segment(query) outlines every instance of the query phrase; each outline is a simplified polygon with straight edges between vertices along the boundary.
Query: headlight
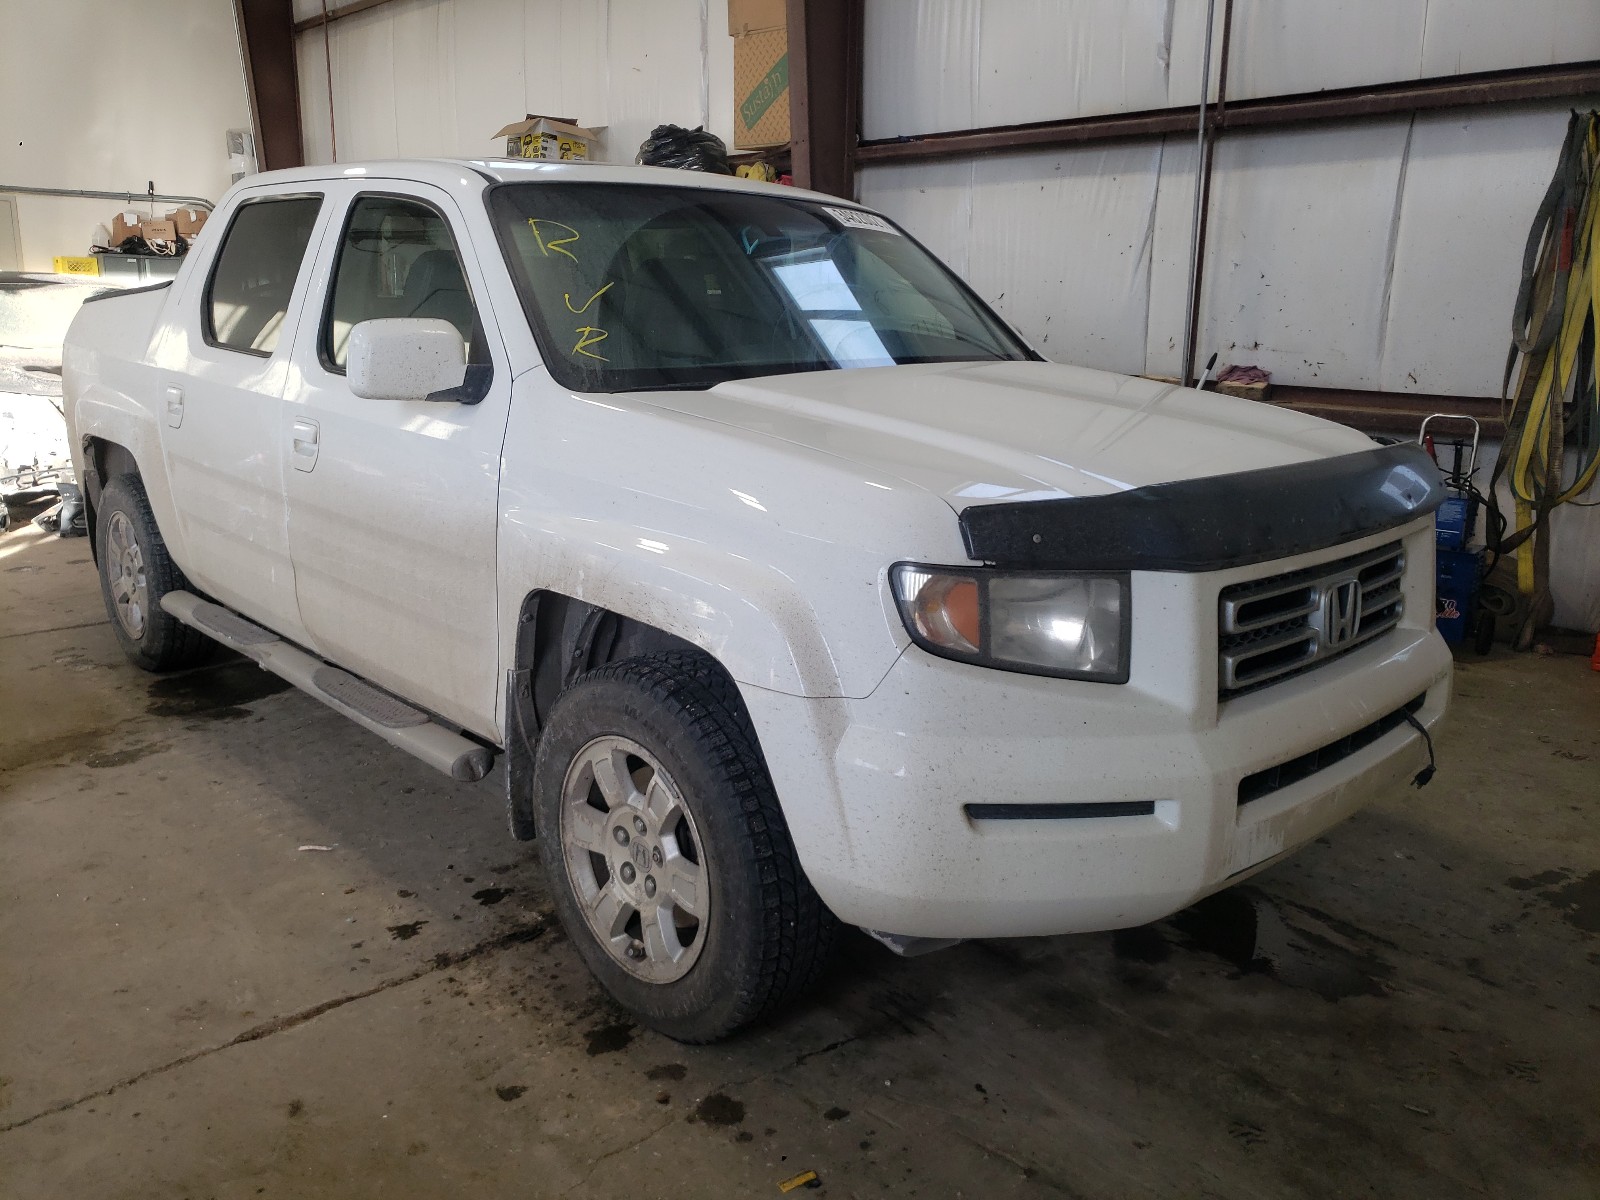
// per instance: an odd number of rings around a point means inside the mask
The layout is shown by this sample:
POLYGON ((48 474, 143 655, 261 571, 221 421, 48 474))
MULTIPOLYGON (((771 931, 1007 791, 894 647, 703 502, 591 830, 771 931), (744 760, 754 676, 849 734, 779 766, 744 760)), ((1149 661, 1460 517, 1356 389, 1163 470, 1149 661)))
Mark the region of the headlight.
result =
POLYGON ((1130 582, 1126 574, 1011 573, 984 569, 942 568, 901 562, 890 569, 891 582, 901 616, 912 639, 924 649, 948 659, 1028 673, 1123 684, 1129 677, 1130 582))

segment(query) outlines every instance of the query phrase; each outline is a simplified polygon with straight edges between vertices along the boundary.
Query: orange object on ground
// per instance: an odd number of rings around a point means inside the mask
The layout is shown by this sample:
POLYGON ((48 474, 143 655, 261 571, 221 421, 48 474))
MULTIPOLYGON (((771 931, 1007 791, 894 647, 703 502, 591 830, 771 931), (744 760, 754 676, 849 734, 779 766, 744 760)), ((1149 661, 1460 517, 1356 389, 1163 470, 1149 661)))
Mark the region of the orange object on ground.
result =
POLYGON ((1600 671, 1600 634, 1597 633, 1595 650, 1591 658, 1591 668, 1596 671, 1600 671))

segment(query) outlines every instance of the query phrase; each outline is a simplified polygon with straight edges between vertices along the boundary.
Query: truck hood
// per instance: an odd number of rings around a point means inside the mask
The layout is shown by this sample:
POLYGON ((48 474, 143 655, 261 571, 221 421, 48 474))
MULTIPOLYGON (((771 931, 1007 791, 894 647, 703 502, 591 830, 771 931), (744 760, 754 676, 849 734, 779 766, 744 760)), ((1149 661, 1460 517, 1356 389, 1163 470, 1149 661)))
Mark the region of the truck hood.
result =
POLYGON ((999 362, 836 370, 734 381, 703 391, 651 395, 650 402, 854 460, 868 470, 890 474, 939 494, 956 511, 984 503, 1107 495, 1148 485, 1298 463, 1372 448, 1372 440, 1343 426, 1257 402, 1053 362, 999 362))

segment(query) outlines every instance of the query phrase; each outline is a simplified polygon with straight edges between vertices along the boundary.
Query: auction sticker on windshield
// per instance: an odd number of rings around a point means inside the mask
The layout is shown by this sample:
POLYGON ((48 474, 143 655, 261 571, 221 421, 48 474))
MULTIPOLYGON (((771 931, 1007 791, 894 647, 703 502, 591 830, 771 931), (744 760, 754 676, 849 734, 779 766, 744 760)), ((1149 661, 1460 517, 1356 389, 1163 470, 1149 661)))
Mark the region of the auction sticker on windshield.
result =
POLYGON ((840 224, 847 227, 894 234, 899 232, 886 220, 874 214, 859 210, 827 206, 823 209, 840 224))

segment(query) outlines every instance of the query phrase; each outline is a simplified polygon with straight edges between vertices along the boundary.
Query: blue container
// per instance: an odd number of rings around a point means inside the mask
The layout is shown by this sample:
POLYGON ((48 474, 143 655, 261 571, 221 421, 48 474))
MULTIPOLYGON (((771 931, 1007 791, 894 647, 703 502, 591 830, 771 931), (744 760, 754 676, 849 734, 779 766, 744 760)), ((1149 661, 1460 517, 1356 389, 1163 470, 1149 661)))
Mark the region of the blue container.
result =
POLYGON ((1463 495, 1453 495, 1442 502, 1436 513, 1436 544, 1440 549, 1462 550, 1473 532, 1476 522, 1476 500, 1463 495))
POLYGON ((1436 625, 1443 638, 1451 645, 1461 644, 1472 629, 1476 595, 1482 569, 1484 550, 1445 549, 1442 544, 1436 551, 1436 625))

